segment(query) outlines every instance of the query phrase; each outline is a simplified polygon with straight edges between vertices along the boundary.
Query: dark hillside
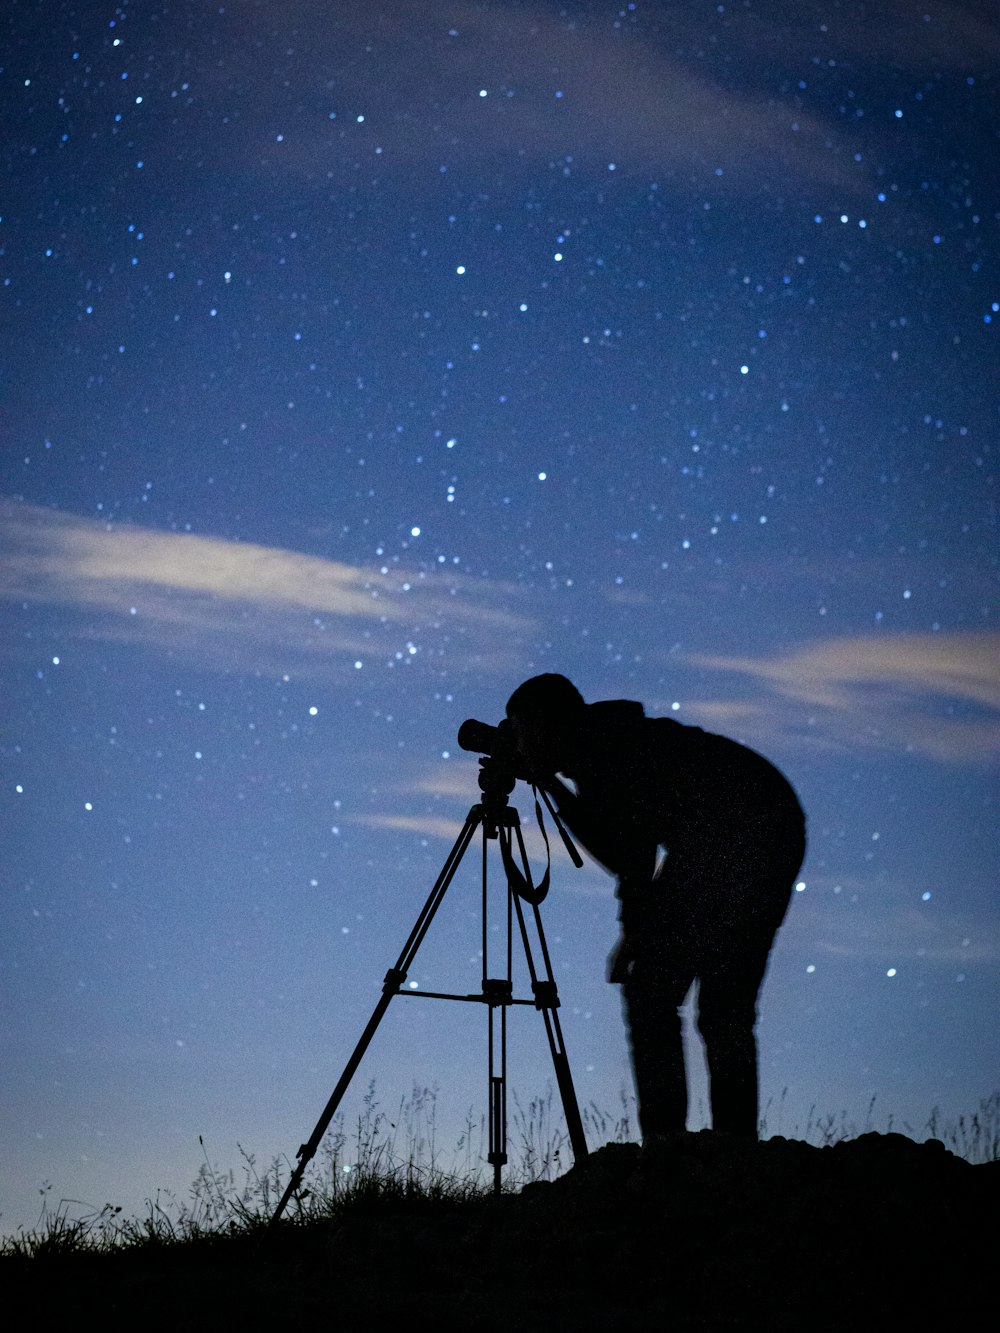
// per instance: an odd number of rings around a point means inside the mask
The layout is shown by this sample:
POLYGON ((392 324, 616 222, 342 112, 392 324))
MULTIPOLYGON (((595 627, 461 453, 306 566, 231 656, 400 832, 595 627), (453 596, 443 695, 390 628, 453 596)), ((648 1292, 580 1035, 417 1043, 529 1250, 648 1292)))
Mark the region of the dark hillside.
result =
POLYGON ((934 1141, 919 1145, 897 1134, 872 1134, 824 1148, 776 1137, 756 1145, 705 1132, 665 1140, 642 1152, 636 1145, 609 1144, 555 1182, 529 1185, 519 1195, 456 1202, 400 1192, 357 1198, 336 1221, 284 1226, 260 1249, 260 1232, 104 1254, 79 1253, 3 1260, 5 1299, 30 1312, 38 1327, 102 1324, 111 1328, 360 1328, 396 1324, 405 1330, 789 1329, 840 1330, 894 1326, 967 1327, 989 1300, 1000 1165, 970 1165, 934 1141))

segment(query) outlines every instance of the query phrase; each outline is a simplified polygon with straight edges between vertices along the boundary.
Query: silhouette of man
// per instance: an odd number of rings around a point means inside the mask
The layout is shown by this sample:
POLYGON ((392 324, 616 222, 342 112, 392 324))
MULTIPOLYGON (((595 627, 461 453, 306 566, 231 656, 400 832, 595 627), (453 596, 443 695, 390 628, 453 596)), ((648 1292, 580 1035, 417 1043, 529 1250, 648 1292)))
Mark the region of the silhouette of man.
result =
POLYGON ((608 980, 622 984, 642 1136, 682 1131, 686 1128, 687 1094, 679 1011, 694 981, 698 982, 697 1025, 705 1047, 713 1128, 756 1138, 758 1117, 757 1000, 773 938, 783 919, 805 851, 805 818, 792 786, 767 759, 737 742, 667 718, 647 718, 641 703, 622 700, 586 704, 576 687, 562 675, 546 674, 526 680, 508 700, 507 713, 526 774, 552 796, 567 827, 594 858, 617 877, 621 937, 608 962, 608 980))

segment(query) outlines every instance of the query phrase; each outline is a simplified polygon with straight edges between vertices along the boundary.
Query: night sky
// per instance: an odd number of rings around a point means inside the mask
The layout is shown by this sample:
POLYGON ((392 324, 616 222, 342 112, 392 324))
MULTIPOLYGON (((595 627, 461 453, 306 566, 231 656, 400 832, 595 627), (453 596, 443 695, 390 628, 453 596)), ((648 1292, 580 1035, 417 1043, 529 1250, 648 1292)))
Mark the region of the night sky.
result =
MULTIPOLYGON (((308 1137, 477 791, 475 759, 455 744, 463 718, 499 719, 512 688, 537 671, 565 672, 590 700, 618 697, 753 744, 789 774, 809 815, 810 848, 762 995, 761 1076, 769 1132, 804 1130, 811 1113, 922 1129, 932 1109, 967 1114, 1000 1083, 995 1013, 1000 942, 993 876, 998 693, 993 623, 996 340, 1000 326, 996 87, 1000 42, 993 4, 938 0, 626 3, 308 0, 109 4, 7 0, 2 21, 2 634, 2 1230, 36 1221, 41 1193, 136 1211, 161 1186, 184 1195, 203 1158, 239 1167, 238 1142, 265 1162, 308 1137)), ((577 872, 556 843, 546 921, 579 1101, 615 1117, 630 1080, 618 992, 603 980, 616 931, 613 881, 593 863, 577 872)), ((415 1087, 438 1087, 439 1145, 446 1160, 467 1115, 485 1110, 485 1009, 396 999, 344 1105, 353 1116, 371 1080, 389 1111, 415 1087)), ((423 989, 479 989, 479 860, 464 864, 410 976, 423 989)), ((554 1084, 540 1018, 528 1008, 511 1014, 511 1085, 524 1105, 554 1084)), ((515 793, 536 867, 544 862, 527 791, 515 793)), ((706 1123, 700 1070, 689 1124, 706 1123)))

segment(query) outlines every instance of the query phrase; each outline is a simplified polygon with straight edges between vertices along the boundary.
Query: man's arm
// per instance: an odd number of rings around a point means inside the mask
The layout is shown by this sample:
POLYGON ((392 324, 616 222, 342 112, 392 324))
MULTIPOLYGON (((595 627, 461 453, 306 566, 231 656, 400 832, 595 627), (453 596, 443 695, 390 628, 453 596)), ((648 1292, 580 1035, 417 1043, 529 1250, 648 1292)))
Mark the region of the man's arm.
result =
POLYGON ((592 801, 585 800, 570 790, 558 776, 552 775, 536 781, 554 799, 559 815, 574 837, 602 867, 623 880, 651 879, 655 862, 656 844, 638 835, 638 829, 633 827, 635 810, 608 808, 609 803, 598 806, 592 801))

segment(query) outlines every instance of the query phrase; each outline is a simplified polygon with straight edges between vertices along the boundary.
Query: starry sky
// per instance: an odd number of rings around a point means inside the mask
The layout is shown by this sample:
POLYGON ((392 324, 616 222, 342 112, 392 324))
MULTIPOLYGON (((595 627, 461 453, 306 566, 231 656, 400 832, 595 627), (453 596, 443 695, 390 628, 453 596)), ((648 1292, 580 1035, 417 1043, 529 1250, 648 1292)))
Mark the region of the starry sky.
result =
MULTIPOLYGON (((463 718, 499 719, 511 689, 536 671, 564 671, 590 700, 618 697, 753 744, 789 774, 809 815, 810 849, 765 985, 760 1033, 762 1096, 770 1132, 803 1130, 812 1113, 922 1128, 932 1109, 966 1114, 997 1086, 998 912, 993 888, 998 694, 993 616, 998 221, 995 16, 989 3, 649 0, 312 0, 90 4, 12 0, 4 8, 0 455, 3 854, 0 1228, 35 1222, 41 1193, 135 1210, 161 1187, 184 1195, 206 1152, 220 1165, 293 1152, 316 1121, 477 792, 475 759, 455 744, 463 718)), ((613 882, 593 863, 576 871, 556 843, 545 921, 579 1101, 615 1117, 630 1080, 618 993, 603 978, 616 933, 613 882)), ((440 1146, 485 1109, 485 1009, 396 999, 344 1105, 353 1115, 371 1079, 389 1110, 415 1087, 437 1087, 440 1146)), ((479 989, 479 859, 467 860, 410 974, 423 989, 479 989)), ((554 1082, 538 1015, 511 1014, 510 1084, 524 1106, 554 1082)), ((515 793, 535 866, 544 861, 530 801, 515 793)), ((706 1123, 699 1066, 689 1124, 706 1123)))

